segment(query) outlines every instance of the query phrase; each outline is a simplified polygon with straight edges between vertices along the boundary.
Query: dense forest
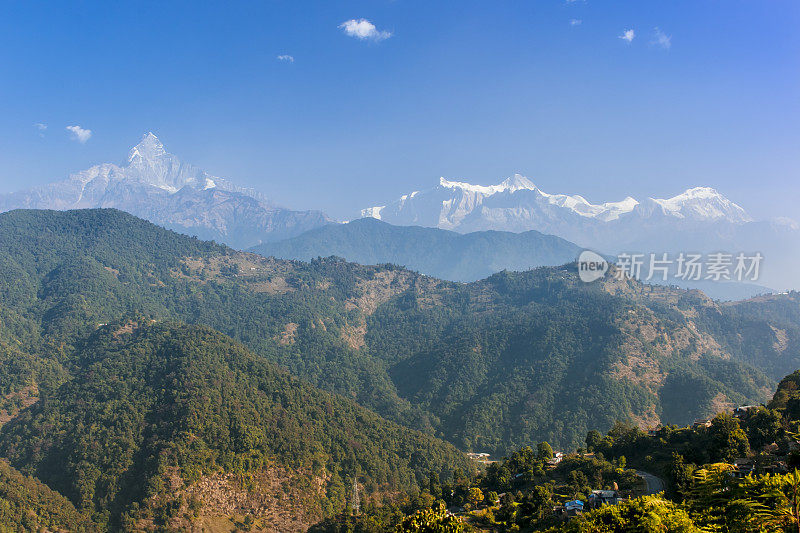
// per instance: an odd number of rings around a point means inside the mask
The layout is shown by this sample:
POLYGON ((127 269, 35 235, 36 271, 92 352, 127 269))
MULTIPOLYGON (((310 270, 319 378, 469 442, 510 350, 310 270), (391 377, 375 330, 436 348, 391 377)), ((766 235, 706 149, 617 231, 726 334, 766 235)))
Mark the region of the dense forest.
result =
MULTIPOLYGON (((132 314, 210 326, 246 344, 253 352, 321 388, 348 397, 398 423, 439 436, 464 449, 501 453, 545 439, 557 447, 577 446, 590 428, 609 429, 618 418, 651 427, 659 423, 686 423, 724 407, 766 400, 776 380, 800 363, 800 334, 792 312, 800 301, 796 294, 771 297, 776 303, 752 302, 775 310, 764 318, 746 304, 719 305, 695 291, 646 286, 633 281, 581 284, 570 265, 518 273, 505 272, 468 285, 442 281, 389 265, 363 266, 331 258, 306 263, 262 258, 170 232, 114 209, 69 212, 17 211, 0 215, 0 309, 40 344, 39 353, 48 353, 47 365, 29 371, 41 374, 42 388, 58 381, 61 370, 71 371, 71 349, 98 325, 132 314)), ((18 393, 27 383, 15 376, 6 385, 18 393)))
POLYGON ((0 460, 0 531, 8 532, 23 531, 61 531, 82 532, 95 531, 97 526, 77 511, 73 504, 66 498, 31 476, 25 476, 11 466, 4 460, 0 460))
POLYGON ((80 345, 75 357, 79 369, 71 380, 0 429, 0 454, 25 473, 31 473, 70 499, 79 510, 89 512, 98 523, 119 526, 122 520, 133 522, 147 516, 142 505, 169 490, 179 499, 162 501, 149 513, 167 524, 185 504, 184 486, 219 472, 248 477, 276 461, 296 473, 294 483, 302 483, 308 498, 321 508, 310 507, 319 517, 345 507, 354 481, 368 494, 412 489, 432 471, 447 478, 451 470, 468 468, 465 457, 451 446, 385 421, 347 400, 315 389, 249 352, 245 347, 208 328, 167 324, 151 324, 145 320, 104 326, 80 345))

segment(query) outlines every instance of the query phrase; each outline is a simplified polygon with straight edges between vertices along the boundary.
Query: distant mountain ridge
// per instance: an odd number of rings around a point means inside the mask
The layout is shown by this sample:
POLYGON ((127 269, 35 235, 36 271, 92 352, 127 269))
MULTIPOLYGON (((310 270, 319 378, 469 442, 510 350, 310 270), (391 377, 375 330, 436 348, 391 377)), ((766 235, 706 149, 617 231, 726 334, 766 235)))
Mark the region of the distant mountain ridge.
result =
POLYGON ((213 239, 242 249, 266 241, 286 238, 331 222, 330 218, 318 211, 295 211, 275 206, 261 193, 253 189, 240 187, 223 178, 215 176, 168 153, 153 132, 144 135, 141 141, 130 150, 126 166, 104 163, 71 175, 66 180, 23 191, 0 195, 0 212, 20 208, 53 209, 60 210, 105 207, 114 207, 172 229, 207 239, 213 239))
POLYGON ((265 256, 308 261, 317 257, 339 256, 349 261, 364 264, 394 263, 439 278, 454 281, 476 281, 503 270, 522 271, 541 266, 557 266, 574 261, 583 249, 561 238, 534 231, 519 233, 492 231, 463 234, 434 228, 395 226, 371 218, 354 220, 346 224, 334 224, 315 229, 290 239, 256 246, 250 250, 265 256))
MULTIPOLYGON (((403 266, 429 276, 452 281, 467 282, 480 280, 502 271, 523 271, 545 266, 556 266, 573 262, 584 249, 562 238, 532 230, 519 233, 490 230, 462 234, 453 231, 417 226, 397 226, 369 217, 342 224, 330 224, 288 239, 258 245, 249 250, 263 256, 308 261, 321 257, 334 256, 365 265, 392 264, 403 266)), ((678 286, 688 289, 699 289, 712 298, 723 301, 740 300, 772 292, 769 288, 756 284, 740 282, 684 281, 672 279, 666 282, 656 279, 650 282, 678 286)), ((614 256, 608 255, 607 260, 614 261, 614 256)))
POLYGON ((726 251, 731 253, 761 251, 765 257, 763 276, 758 283, 777 288, 798 287, 796 277, 791 273, 800 256, 800 231, 792 221, 777 219, 771 222, 756 221, 740 206, 710 187, 696 187, 667 199, 649 198, 641 202, 629 196, 622 201, 593 204, 580 195, 550 194, 541 190, 529 179, 518 174, 496 185, 483 186, 441 178, 438 186, 424 191, 414 191, 389 204, 362 209, 359 216, 376 218, 391 224, 435 227, 466 233, 491 230, 519 232, 533 230, 558 236, 582 246, 615 255, 624 252, 709 252, 726 251))

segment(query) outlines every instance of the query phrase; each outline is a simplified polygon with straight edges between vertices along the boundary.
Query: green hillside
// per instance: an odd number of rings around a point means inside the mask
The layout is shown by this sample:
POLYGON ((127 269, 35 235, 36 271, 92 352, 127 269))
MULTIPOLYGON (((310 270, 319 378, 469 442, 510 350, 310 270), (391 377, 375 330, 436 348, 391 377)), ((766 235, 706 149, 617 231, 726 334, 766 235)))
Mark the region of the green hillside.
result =
POLYGON ((668 422, 685 423, 733 405, 765 401, 778 378, 800 364, 800 349, 790 333, 796 324, 797 297, 783 295, 772 317, 748 311, 755 302, 722 307, 698 292, 609 280, 588 285, 579 282, 572 266, 543 268, 521 273, 502 273, 468 285, 442 281, 390 265, 364 266, 330 258, 306 263, 263 258, 178 235, 115 210, 90 210, 69 212, 17 211, 0 215, 0 305, 30 326, 54 372, 80 369, 73 349, 99 325, 133 315, 207 325, 246 344, 259 358, 274 362, 314 385, 352 399, 394 421, 445 438, 462 448, 500 453, 544 439, 561 448, 578 445, 589 428, 609 429, 618 418, 647 426, 668 422), (742 332, 738 327, 745 319, 749 327, 742 332))
POLYGON ((6 532, 27 531, 57 531, 88 532, 97 530, 97 526, 82 516, 68 500, 36 479, 23 475, 4 460, 0 460, 0 531, 6 532))
MULTIPOLYGON (((187 513, 194 486, 222 473, 238 477, 244 487, 258 494, 260 476, 280 466, 287 471, 284 491, 305 502, 297 519, 314 519, 345 508, 355 478, 366 496, 412 489, 432 472, 447 477, 452 468, 469 468, 464 455, 440 441, 390 423, 347 400, 320 391, 292 377, 221 334, 204 327, 128 322, 102 327, 78 348, 74 363, 80 368, 71 380, 0 429, 0 454, 21 470, 34 475, 69 498, 82 511, 92 514, 99 523, 110 523, 114 528, 148 519, 167 525, 187 513)), ((205 501, 205 513, 214 512, 205 501)))
POLYGON ((798 358, 800 351, 800 293, 795 291, 785 294, 763 296, 745 301, 728 304, 720 314, 714 313, 707 317, 711 328, 724 334, 725 343, 738 358, 766 371, 769 375, 777 379, 781 376, 792 372, 800 366, 798 358))

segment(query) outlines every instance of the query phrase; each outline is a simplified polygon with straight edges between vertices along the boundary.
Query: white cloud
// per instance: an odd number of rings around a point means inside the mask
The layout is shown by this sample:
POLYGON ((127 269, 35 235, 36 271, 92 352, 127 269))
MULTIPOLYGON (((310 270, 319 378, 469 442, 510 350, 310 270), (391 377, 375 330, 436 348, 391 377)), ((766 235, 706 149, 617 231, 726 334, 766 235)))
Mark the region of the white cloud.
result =
POLYGON ((46 131, 48 127, 47 124, 41 123, 35 123, 34 126, 35 127, 41 132, 42 132, 46 131))
POLYGON ((76 141, 82 144, 86 143, 92 135, 92 131, 81 127, 76 125, 72 125, 65 128, 70 132, 71 139, 76 141))
POLYGON ((362 40, 368 40, 379 41, 387 39, 392 36, 392 33, 387 31, 379 31, 374 24, 367 20, 362 18, 357 20, 353 19, 344 22, 338 26, 347 35, 362 40))
POLYGON ((276 59, 280 61, 285 62, 293 63, 294 61, 294 57, 290 55, 287 54, 277 55, 276 59))
POLYGON ((577 26, 582 24, 582 20, 580 19, 571 19, 570 21, 570 25, 573 26, 577 26))
POLYGON ((671 47, 671 36, 666 34, 661 30, 657 26, 654 30, 654 35, 653 40, 651 40, 650 44, 658 46, 666 50, 671 47))
POLYGON ((632 42, 635 37, 635 31, 632 29, 626 29, 622 34, 618 36, 621 39, 629 43, 632 42))

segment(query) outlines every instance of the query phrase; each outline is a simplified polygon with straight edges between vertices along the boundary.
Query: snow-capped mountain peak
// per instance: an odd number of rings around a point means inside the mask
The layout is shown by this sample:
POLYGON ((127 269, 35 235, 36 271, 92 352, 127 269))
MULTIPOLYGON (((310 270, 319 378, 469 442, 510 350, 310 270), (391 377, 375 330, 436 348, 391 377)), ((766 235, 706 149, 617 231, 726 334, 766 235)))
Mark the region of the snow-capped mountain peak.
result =
POLYGON ((192 165, 181 162, 179 158, 167 152, 162 144, 155 134, 148 132, 137 145, 130 150, 128 159, 129 165, 124 170, 125 178, 149 184, 169 192, 174 193, 187 186, 197 189, 209 188, 209 183, 217 183, 220 179, 209 175, 204 171, 192 165))
POLYGON ((446 178, 440 176, 440 187, 451 189, 457 189, 486 196, 490 196, 497 193, 504 192, 515 192, 519 190, 538 190, 533 182, 526 177, 516 173, 515 175, 506 179, 499 184, 487 186, 477 185, 464 182, 447 180, 446 178))
POLYGON ((537 188, 533 182, 525 176, 518 174, 514 174, 514 176, 508 178, 501 182, 501 186, 505 188, 506 191, 513 192, 520 190, 537 190, 537 188))
POLYGON ((439 185, 441 188, 464 191, 463 192, 476 194, 484 196, 490 196, 506 189, 501 185, 484 186, 471 184, 470 183, 448 180, 440 176, 439 185))
POLYGON ((665 214, 679 218, 687 218, 698 220, 714 221, 721 220, 736 223, 745 223, 753 220, 744 209, 727 198, 711 187, 696 187, 691 188, 680 194, 667 199, 660 199, 650 198, 649 200, 660 206, 665 214))
POLYGON ((0 195, 0 212, 18 208, 58 209, 117 208, 173 229, 225 242, 234 246, 247 247, 272 239, 286 238, 329 223, 331 219, 318 211, 294 211, 273 205, 266 196, 252 189, 240 187, 223 178, 214 176, 168 152, 155 134, 148 131, 129 152, 127 165, 103 163, 70 175, 67 179, 24 191, 0 195))
POLYGON ((135 160, 139 159, 150 160, 150 161, 155 160, 167 154, 162 143, 154 133, 148 132, 143 136, 141 141, 130 150, 128 160, 130 164, 135 160))

